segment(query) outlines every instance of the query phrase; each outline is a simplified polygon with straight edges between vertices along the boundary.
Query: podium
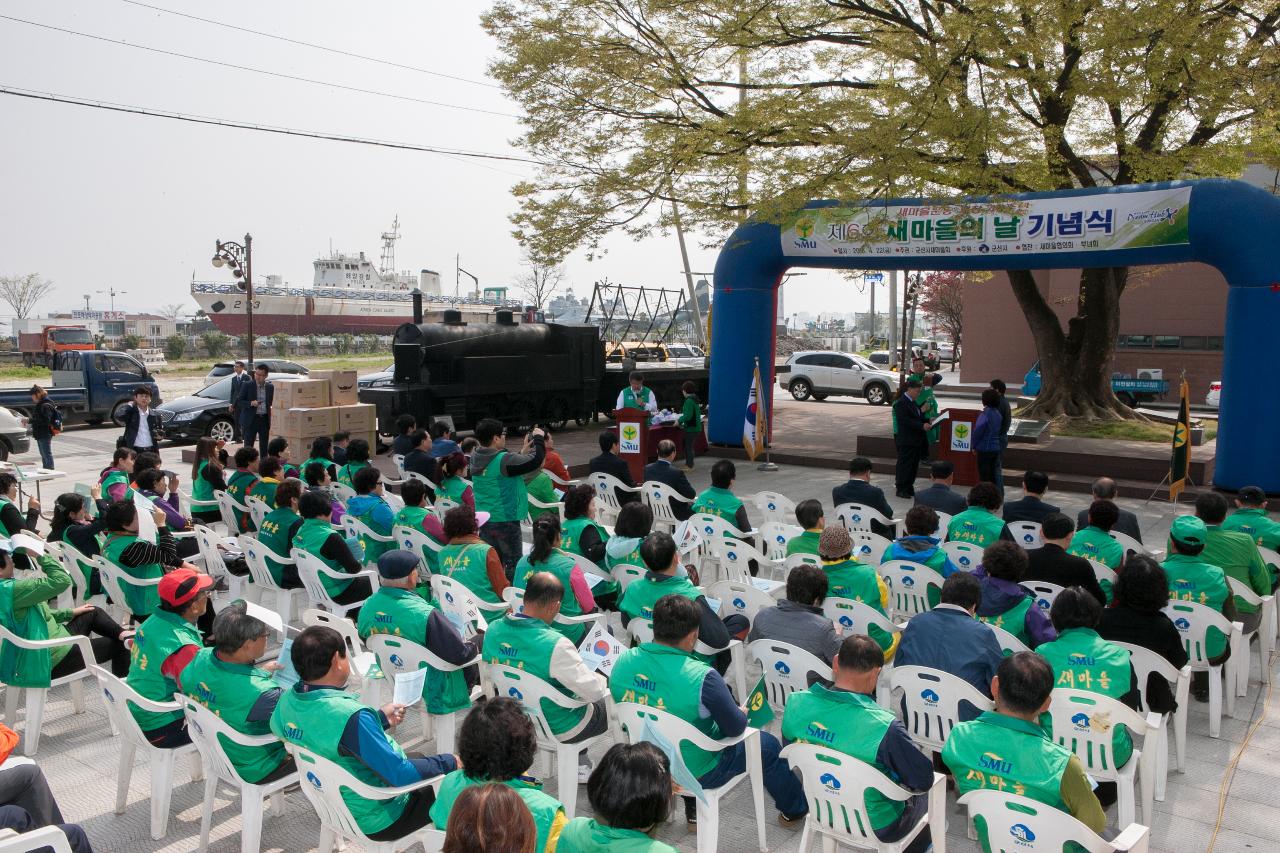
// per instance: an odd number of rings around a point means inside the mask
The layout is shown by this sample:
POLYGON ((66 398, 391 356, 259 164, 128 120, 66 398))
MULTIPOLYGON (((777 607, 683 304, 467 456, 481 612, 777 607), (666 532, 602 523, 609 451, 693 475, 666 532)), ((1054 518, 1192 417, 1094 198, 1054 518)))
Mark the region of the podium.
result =
POLYGON ((939 425, 939 441, 932 449, 933 458, 944 459, 954 464, 954 484, 958 486, 973 486, 979 481, 976 457, 972 444, 972 435, 980 410, 964 409, 948 406, 950 417, 939 425))
POLYGON ((617 429, 619 440, 618 450, 620 458, 627 463, 634 482, 638 484, 644 482, 644 469, 650 456, 649 414, 646 410, 630 407, 625 407, 612 412, 617 422, 617 429))

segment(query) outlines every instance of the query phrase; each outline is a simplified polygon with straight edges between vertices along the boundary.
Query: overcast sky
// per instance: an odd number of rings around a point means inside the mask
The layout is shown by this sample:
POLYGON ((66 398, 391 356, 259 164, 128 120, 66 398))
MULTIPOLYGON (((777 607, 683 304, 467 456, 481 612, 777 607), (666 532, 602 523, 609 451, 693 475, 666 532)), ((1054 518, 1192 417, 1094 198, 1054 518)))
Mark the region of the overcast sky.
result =
MULTIPOLYGON (((94 308, 108 308, 107 288, 117 288, 116 309, 143 310, 180 302, 194 312, 188 282, 230 277, 210 266, 214 240, 254 235, 254 277, 276 272, 291 284, 310 284, 313 258, 332 247, 379 257, 379 236, 398 214, 403 235, 397 247, 397 268, 438 270, 446 290, 454 284, 455 256, 486 285, 509 284, 520 272, 521 253, 507 218, 515 206, 508 188, 530 172, 519 164, 451 159, 444 156, 206 126, 0 95, 3 205, 0 209, 0 276, 39 271, 58 285, 39 310, 83 308, 86 292, 94 308)), ((479 2, 374 2, 145 0, 147 4, 477 81, 478 85, 355 59, 155 11, 118 0, 5 0, 0 14, 108 39, 348 86, 509 114, 519 112, 485 74, 496 47, 479 26, 479 2)), ((451 148, 520 155, 509 143, 518 133, 514 117, 459 110, 266 76, 0 19, 0 86, 253 123, 451 148)), ((684 285, 675 235, 656 235, 638 244, 621 235, 605 244, 608 252, 590 263, 579 253, 566 262, 567 281, 583 296, 600 277, 627 284, 674 287, 684 285)), ((866 297, 832 273, 814 271, 785 287, 786 313, 865 310, 866 297)), ((711 271, 721 235, 695 235, 690 246, 694 271, 711 271)))

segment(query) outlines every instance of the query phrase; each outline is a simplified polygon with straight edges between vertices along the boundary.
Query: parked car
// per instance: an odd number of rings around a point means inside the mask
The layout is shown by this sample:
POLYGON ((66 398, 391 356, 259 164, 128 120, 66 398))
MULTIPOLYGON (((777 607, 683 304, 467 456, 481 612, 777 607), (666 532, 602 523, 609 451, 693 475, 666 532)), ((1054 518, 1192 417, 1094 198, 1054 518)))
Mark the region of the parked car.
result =
POLYGON ((1215 408, 1218 408, 1220 404, 1220 397, 1222 385, 1221 380, 1211 382, 1210 387, 1205 399, 1205 405, 1215 408))
POLYGON ((366 388, 388 386, 393 383, 394 369, 394 364, 390 364, 384 370, 375 372, 358 377, 357 382, 358 390, 366 388))
MULTIPOLYGON (((298 376, 305 376, 309 374, 309 369, 299 363, 283 359, 273 358, 266 359, 256 359, 252 362, 247 362, 247 370, 252 371, 255 364, 262 364, 268 367, 269 374, 288 374, 298 376)), ((220 377, 230 375, 234 372, 234 361, 216 363, 205 378, 208 383, 220 377)))
POLYGON ((912 353, 923 358, 928 370, 937 370, 941 363, 941 346, 939 341, 932 339, 912 339, 911 343, 912 353))
POLYGON ((783 369, 779 370, 779 386, 791 392, 794 399, 802 401, 811 398, 821 401, 830 396, 849 396, 862 397, 874 405, 884 405, 890 402, 892 392, 898 385, 898 375, 858 355, 831 351, 802 351, 791 356, 783 369))
MULTIPOLYGON (((175 441, 194 441, 205 436, 230 442, 234 439, 236 428, 230 409, 231 375, 223 375, 190 396, 180 398, 156 407, 167 437, 175 441)), ((268 373, 268 380, 275 381, 281 380, 288 381, 301 378, 297 373, 268 373)))
MULTIPOLYGON (((1136 408, 1139 404, 1152 401, 1164 396, 1170 390, 1168 381, 1160 379, 1143 379, 1113 374, 1111 381, 1111 387, 1116 396, 1122 403, 1131 408, 1136 408)), ((1042 380, 1038 359, 1025 375, 1021 391, 1022 396, 1032 397, 1037 396, 1041 390, 1042 380)))
POLYGON ((11 454, 19 454, 27 452, 31 447, 29 419, 7 408, 0 408, 0 460, 7 460, 11 454))
POLYGON ((667 363, 687 367, 703 367, 706 363, 706 353, 695 344, 675 342, 666 345, 667 355, 667 363))

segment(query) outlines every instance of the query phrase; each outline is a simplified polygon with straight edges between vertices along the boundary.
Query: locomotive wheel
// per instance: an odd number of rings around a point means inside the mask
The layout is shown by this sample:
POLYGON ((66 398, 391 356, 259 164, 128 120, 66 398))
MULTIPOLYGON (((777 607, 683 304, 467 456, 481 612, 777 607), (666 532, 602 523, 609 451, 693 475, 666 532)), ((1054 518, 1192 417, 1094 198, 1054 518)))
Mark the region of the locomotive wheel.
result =
POLYGON ((518 400, 513 404, 511 420, 521 432, 531 429, 537 420, 534 407, 531 401, 527 400, 518 400))
POLYGON ((551 429, 558 432, 567 426, 569 405, 563 398, 558 397, 551 400, 544 410, 543 418, 551 429))

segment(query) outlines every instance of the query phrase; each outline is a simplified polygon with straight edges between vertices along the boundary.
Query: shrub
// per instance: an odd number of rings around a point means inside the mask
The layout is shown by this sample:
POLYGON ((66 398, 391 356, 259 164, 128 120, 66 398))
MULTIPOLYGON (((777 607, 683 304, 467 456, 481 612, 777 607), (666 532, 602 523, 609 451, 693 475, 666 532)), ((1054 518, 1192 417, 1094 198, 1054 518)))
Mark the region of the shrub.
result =
POLYGON ((125 350, 135 350, 141 348, 142 340, 137 334, 126 334, 121 339, 121 347, 125 350))
POLYGON ((206 332, 201 335, 201 342, 210 358, 217 359, 226 353, 230 340, 228 336, 220 332, 214 331, 206 332))
POLYGON ((343 333, 335 336, 335 348, 338 355, 345 355, 351 353, 353 349, 353 343, 354 339, 352 335, 348 333, 343 333))
POLYGON ((187 341, 185 337, 181 335, 175 334, 166 338, 164 344, 165 358, 170 361, 177 361, 181 359, 185 353, 187 345, 187 341))
POLYGON ((286 333, 277 333, 271 336, 277 356, 283 358, 288 355, 289 337, 286 333))

